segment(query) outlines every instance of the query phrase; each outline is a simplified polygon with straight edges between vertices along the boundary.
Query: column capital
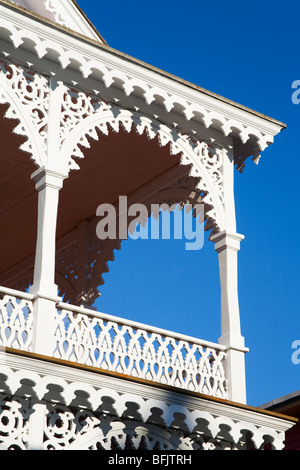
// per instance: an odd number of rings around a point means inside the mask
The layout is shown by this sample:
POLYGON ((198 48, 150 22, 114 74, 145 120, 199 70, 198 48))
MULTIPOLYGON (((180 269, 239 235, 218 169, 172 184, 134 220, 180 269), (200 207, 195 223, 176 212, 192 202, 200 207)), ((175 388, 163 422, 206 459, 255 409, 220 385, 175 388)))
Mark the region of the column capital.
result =
POLYGON ((54 169, 44 166, 34 172, 30 177, 35 181, 36 185, 36 190, 39 191, 46 187, 51 187, 58 190, 62 189, 64 179, 68 178, 68 173, 60 169, 54 169))
POLYGON ((240 242, 245 238, 244 235, 243 235, 236 233, 232 233, 225 230, 225 231, 220 232, 210 237, 210 239, 215 245, 215 250, 219 253, 225 249, 228 248, 234 251, 239 251, 240 247, 240 242))

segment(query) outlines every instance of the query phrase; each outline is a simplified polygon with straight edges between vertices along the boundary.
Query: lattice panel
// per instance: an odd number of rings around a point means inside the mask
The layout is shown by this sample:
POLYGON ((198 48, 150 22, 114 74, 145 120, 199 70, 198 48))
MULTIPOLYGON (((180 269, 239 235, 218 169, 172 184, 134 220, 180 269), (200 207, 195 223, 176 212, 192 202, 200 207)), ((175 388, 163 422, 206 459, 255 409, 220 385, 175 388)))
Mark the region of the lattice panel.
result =
POLYGON ((28 429, 29 423, 28 419, 30 414, 29 411, 30 407, 28 401, 24 400, 19 401, 6 399, 0 399, 0 450, 26 450, 28 438, 28 429))
POLYGON ((170 336, 161 334, 150 330, 119 323, 93 316, 61 309, 57 313, 56 320, 55 345, 54 357, 132 376, 209 395, 226 398, 226 385, 223 364, 226 355, 223 351, 204 346, 170 336))
MULTIPOLYGON (((68 407, 61 404, 44 404, 43 418, 40 422, 40 429, 30 426, 30 417, 33 418, 36 412, 31 399, 12 399, 2 398, 0 402, 0 450, 38 450, 35 446, 30 444, 34 435, 43 435, 43 442, 39 450, 109 450, 119 451, 142 450, 164 451, 177 450, 271 450, 276 449, 278 444, 272 435, 266 431, 262 439, 246 428, 236 436, 234 428, 225 424, 220 424, 220 429, 216 436, 212 434, 204 419, 192 432, 182 431, 175 422, 170 428, 158 424, 146 423, 125 417, 121 419, 104 413, 97 413, 85 410, 68 407)), ((239 430, 242 424, 238 424, 239 430)))
POLYGON ((31 300, 16 297, 9 295, 4 295, 0 301, 0 345, 2 346, 28 351, 31 349, 32 334, 33 308, 31 300))

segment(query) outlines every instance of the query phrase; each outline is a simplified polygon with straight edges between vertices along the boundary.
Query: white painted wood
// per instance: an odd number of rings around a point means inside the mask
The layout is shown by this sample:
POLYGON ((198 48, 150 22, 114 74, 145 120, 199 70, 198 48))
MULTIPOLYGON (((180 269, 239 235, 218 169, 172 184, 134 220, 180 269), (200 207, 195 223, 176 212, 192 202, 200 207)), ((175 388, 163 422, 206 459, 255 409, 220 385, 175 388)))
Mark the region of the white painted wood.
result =
POLYGON ((245 364, 244 366, 244 353, 248 351, 244 345, 244 339, 241 334, 240 315, 239 311, 238 288, 237 254, 240 248, 240 242, 245 237, 242 235, 229 233, 225 231, 210 237, 215 244, 215 249, 218 253, 220 275, 221 297, 221 335, 219 342, 227 347, 227 351, 225 368, 229 385, 229 396, 231 400, 246 404, 245 364))
POLYGON ((28 431, 28 450, 40 451, 44 449, 43 445, 44 439, 44 431, 46 419, 47 410, 47 406, 43 403, 37 403, 32 405, 32 411, 29 418, 28 431))
POLYGON ((225 358, 223 347, 215 344, 199 340, 153 327, 96 312, 78 307, 73 309, 71 305, 59 303, 55 318, 55 349, 53 356, 60 359, 92 366, 103 370, 107 370, 151 381, 222 398, 227 398, 227 384, 223 366, 225 358))
POLYGON ((100 36, 87 20, 79 9, 72 0, 12 0, 12 2, 32 12, 50 20, 60 25, 68 28, 99 42, 103 43, 103 39, 100 36))
MULTIPOLYGON (((246 404, 245 366, 244 357, 246 350, 241 332, 238 293, 238 269, 237 256, 243 236, 237 233, 234 196, 234 166, 241 170, 249 156, 258 163, 260 154, 283 128, 283 124, 179 79, 101 44, 101 40, 71 0, 15 0, 17 4, 56 22, 38 21, 35 16, 7 2, 0 2, 0 42, 3 47, 3 56, 0 60, 0 103, 8 106, 5 118, 18 120, 14 132, 26 139, 20 148, 29 153, 37 169, 32 176, 38 193, 37 236, 33 282, 28 295, 1 287, 0 314, 0 342, 2 346, 36 353, 79 364, 148 380, 173 387, 174 393, 140 383, 92 373, 72 367, 64 367, 12 354, 4 357, 1 373, 5 375, 12 394, 19 389, 22 380, 31 380, 35 399, 43 400, 54 382, 59 389, 66 405, 59 408, 51 405, 49 421, 44 421, 45 403, 35 402, 34 412, 28 421, 16 400, 11 399, 11 409, 3 409, 7 419, 18 415, 18 425, 13 426, 11 435, 0 442, 0 447, 13 445, 39 449, 44 447, 63 448, 96 447, 100 425, 94 413, 106 396, 114 398, 115 415, 120 421, 108 421, 113 436, 123 447, 126 438, 122 418, 124 411, 131 415, 138 410, 141 416, 139 424, 153 437, 154 433, 147 423, 152 407, 157 407, 169 431, 160 436, 160 444, 172 446, 177 438, 182 446, 190 449, 191 441, 182 441, 172 426, 174 419, 193 433, 198 420, 206 419, 212 436, 205 442, 199 438, 199 445, 214 448, 222 424, 230 427, 232 448, 242 447, 241 434, 245 428, 252 433, 256 448, 262 445, 265 434, 274 440, 276 448, 283 448, 284 431, 291 426, 284 420, 267 417, 225 402, 221 403, 179 393, 183 389, 246 404), (206 224, 218 254, 221 292, 221 335, 218 345, 83 308, 89 288, 97 286, 96 279, 88 286, 86 280, 89 242, 88 221, 81 221, 75 236, 78 284, 74 287, 75 299, 82 306, 76 307, 62 303, 55 283, 56 227, 60 190, 71 169, 81 171, 76 159, 84 158, 91 139, 98 140, 112 130, 116 132, 123 130, 156 139, 161 147, 170 148, 170 154, 181 157, 180 165, 191 167, 189 176, 199 178, 196 189, 208 208, 206 224), (85 393, 89 395, 86 435, 79 434, 70 404, 85 393), (55 436, 58 418, 63 425, 55 436), (78 32, 89 36, 84 41, 78 32)), ((133 426, 131 435, 141 436, 144 431, 133 426)), ((62 271, 61 276, 66 280, 69 273, 62 271)), ((32 412, 31 404, 27 404, 27 413, 32 412)))
POLYGON ((273 140, 274 136, 285 127, 282 123, 252 111, 238 104, 183 81, 125 55, 106 46, 82 41, 77 37, 65 31, 54 29, 47 25, 41 25, 35 19, 8 8, 6 4, 0 4, 0 11, 2 26, 10 32, 10 37, 16 51, 23 43, 23 39, 27 38, 31 53, 40 59, 45 58, 50 51, 55 51, 55 55, 50 58, 58 63, 62 71, 67 71, 71 63, 71 76, 74 69, 80 73, 84 79, 93 77, 107 88, 120 83, 123 97, 135 96, 136 90, 143 90, 139 95, 147 106, 151 105, 156 102, 163 103, 164 110, 169 114, 174 113, 173 121, 178 112, 189 121, 192 117, 206 128, 213 128, 216 122, 220 123, 218 130, 227 136, 231 133, 241 144, 250 143, 253 148, 253 157, 257 162, 260 154, 273 140))
MULTIPOLYGON (((12 396, 19 390, 24 379, 31 384, 31 394, 35 396, 35 410, 38 404, 39 417, 33 418, 31 424, 42 420, 43 409, 41 405, 46 405, 48 420, 44 420, 44 433, 43 448, 49 445, 58 450, 65 450, 94 448, 97 442, 104 443, 102 429, 106 436, 116 438, 123 448, 125 439, 123 416, 131 412, 131 418, 126 425, 130 435, 154 434, 160 443, 170 449, 181 449, 192 450, 193 443, 197 446, 194 450, 203 448, 202 435, 212 449, 239 449, 246 448, 245 431, 251 438, 254 448, 258 449, 268 440, 274 448, 280 451, 284 445, 285 432, 295 424, 292 419, 253 408, 240 406, 226 401, 209 399, 203 396, 187 395, 174 390, 151 386, 111 375, 97 374, 89 371, 41 360, 0 352, 1 373, 6 377, 5 384, 11 391, 12 396), (228 442, 221 437, 225 425, 228 442), (99 421, 99 411, 105 402, 104 412, 99 421), (152 427, 148 427, 150 417, 152 427), (186 436, 186 440, 181 440, 182 436, 186 436), (159 433, 163 426, 164 432, 159 433), (176 421, 177 426, 171 426, 176 421)), ((19 425, 15 432, 6 437, 1 433, 0 444, 3 449, 14 443, 26 448, 21 438, 26 442, 28 438, 28 427, 23 422, 21 415, 16 413, 20 405, 14 401, 5 403, 6 407, 5 413, 8 419, 13 419, 14 415, 19 417, 19 425)), ((30 442, 39 445, 41 441, 41 431, 39 427, 34 435, 30 435, 30 442)), ((23 407, 29 417, 32 410, 29 403, 24 400, 23 407)), ((110 450, 110 439, 107 439, 107 450, 110 450)), ((26 397, 30 397, 29 389, 26 397)))
POLYGON ((112 315, 102 312, 92 310, 78 306, 71 305, 60 301, 57 306, 59 309, 76 313, 80 313, 84 315, 91 316, 97 318, 101 318, 106 321, 110 322, 109 321, 117 323, 120 322, 127 325, 134 329, 138 329, 151 330, 152 333, 156 333, 162 336, 172 336, 178 340, 180 340, 188 342, 192 342, 198 345, 202 345, 203 347, 214 348, 218 349, 220 351, 224 351, 227 347, 220 344, 214 343, 210 341, 204 340, 199 338, 186 335, 170 330, 159 328, 153 325, 149 325, 127 319, 125 319, 120 316, 112 315))
POLYGON ((56 228, 59 189, 61 189, 65 175, 61 173, 43 167, 35 172, 32 176, 36 184, 36 189, 38 192, 38 224, 36 250, 33 285, 30 288, 30 293, 34 295, 33 307, 34 311, 33 331, 32 350, 40 354, 51 355, 53 350, 54 324, 54 318, 56 309, 55 302, 58 300, 57 293, 58 288, 54 281, 55 277, 55 250, 56 228))
POLYGON ((0 345, 6 347, 27 351, 31 351, 32 341, 33 309, 33 296, 13 290, 0 287, 0 345))
POLYGON ((42 168, 33 173, 32 177, 36 183, 36 188, 38 192, 38 226, 36 252, 35 262, 34 281, 30 291, 33 295, 57 296, 57 287, 54 283, 55 261, 55 241, 58 203, 58 195, 66 175, 44 168, 42 168))
POLYGON ((106 370, 184 389, 222 398, 227 398, 227 381, 224 372, 224 361, 226 357, 226 347, 218 344, 114 316, 93 310, 60 302, 58 298, 52 298, 39 294, 35 296, 9 289, 1 288, 2 299, 0 301, 0 346, 39 353, 48 356, 94 367, 100 370, 106 370))

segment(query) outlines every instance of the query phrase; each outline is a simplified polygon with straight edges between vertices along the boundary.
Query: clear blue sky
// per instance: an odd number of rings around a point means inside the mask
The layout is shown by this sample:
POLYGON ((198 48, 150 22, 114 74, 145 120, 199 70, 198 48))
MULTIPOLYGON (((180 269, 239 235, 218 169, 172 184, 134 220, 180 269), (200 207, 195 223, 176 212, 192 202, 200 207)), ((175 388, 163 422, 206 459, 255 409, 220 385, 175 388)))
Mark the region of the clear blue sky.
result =
MULTIPOLYGON (((148 2, 132 1, 96 2, 92 0, 77 0, 80 5, 110 46, 207 89, 286 123, 288 128, 275 139, 275 144, 265 151, 258 166, 250 161, 242 175, 236 172, 235 189, 238 231, 245 235, 239 255, 239 289, 242 330, 249 352, 246 356, 247 400, 249 405, 259 405, 286 394, 300 389, 300 366, 292 363, 292 341, 300 339, 299 284, 299 162, 300 106, 292 103, 292 81, 300 80, 299 41, 300 3, 296 0, 283 2, 266 0, 214 2, 165 0, 148 2)), ((211 242, 205 241, 203 249, 197 252, 185 251, 183 241, 136 241, 128 240, 116 255, 116 261, 109 263, 110 271, 106 276, 101 299, 97 304, 101 311, 216 342, 220 334, 219 279, 217 257, 211 242)))

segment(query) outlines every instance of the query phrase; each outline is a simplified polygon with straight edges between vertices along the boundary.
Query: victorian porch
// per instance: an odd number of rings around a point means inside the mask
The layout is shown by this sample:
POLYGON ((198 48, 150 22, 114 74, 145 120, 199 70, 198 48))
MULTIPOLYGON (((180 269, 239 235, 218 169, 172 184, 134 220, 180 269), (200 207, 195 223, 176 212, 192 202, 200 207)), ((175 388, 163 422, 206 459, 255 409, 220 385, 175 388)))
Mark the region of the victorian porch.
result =
POLYGON ((0 0, 0 118, 2 179, 0 192, 1 206, 0 332, 1 388, 0 443, 3 449, 240 449, 284 448, 284 432, 295 424, 292 418, 247 406, 244 356, 247 351, 241 331, 239 310, 237 256, 243 236, 237 233, 234 197, 234 173, 243 169, 250 158, 257 163, 263 151, 283 128, 283 124, 147 65, 110 48, 96 32, 73 1, 33 2, 0 0), (119 196, 125 196, 131 205, 144 204, 150 217, 152 204, 187 207, 199 205, 203 208, 203 222, 219 258, 221 298, 221 337, 218 344, 99 312, 93 309, 107 266, 126 235, 102 239, 97 234, 97 209, 101 203, 115 207, 119 226, 121 222, 119 196))

